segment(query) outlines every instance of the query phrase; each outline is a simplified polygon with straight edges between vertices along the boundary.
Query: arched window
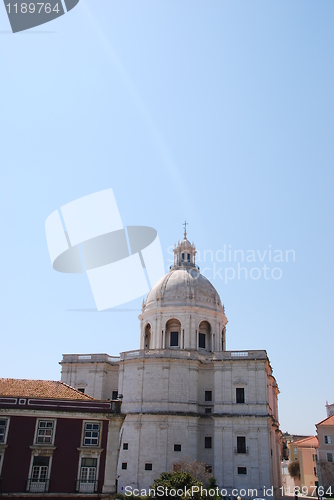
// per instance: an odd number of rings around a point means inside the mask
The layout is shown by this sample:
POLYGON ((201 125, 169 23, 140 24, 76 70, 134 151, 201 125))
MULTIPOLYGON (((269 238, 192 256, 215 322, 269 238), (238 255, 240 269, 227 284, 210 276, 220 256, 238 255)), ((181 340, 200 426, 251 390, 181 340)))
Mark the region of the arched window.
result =
POLYGON ((202 350, 202 349, 210 352, 211 350, 211 328, 210 324, 206 321, 202 321, 199 326, 198 347, 198 348, 202 350))
POLYGON ((180 348, 181 336, 181 325, 180 321, 174 318, 171 319, 166 322, 166 347, 169 348, 180 348))
POLYGON ((151 325, 148 323, 145 328, 144 339, 144 348, 146 349, 150 349, 151 345, 151 325))
POLYGON ((224 327, 221 334, 221 339, 222 351, 225 351, 226 348, 225 343, 225 327, 224 327))

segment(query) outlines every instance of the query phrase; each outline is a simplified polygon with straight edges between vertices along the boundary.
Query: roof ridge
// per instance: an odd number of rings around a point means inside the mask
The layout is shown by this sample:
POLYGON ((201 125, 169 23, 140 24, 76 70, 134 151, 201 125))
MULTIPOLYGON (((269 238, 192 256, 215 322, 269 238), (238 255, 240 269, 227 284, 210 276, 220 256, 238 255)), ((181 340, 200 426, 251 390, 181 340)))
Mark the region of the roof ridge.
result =
POLYGON ((332 414, 316 424, 315 424, 316 426, 321 425, 325 422, 330 419, 333 419, 333 425, 334 423, 334 414, 332 414))

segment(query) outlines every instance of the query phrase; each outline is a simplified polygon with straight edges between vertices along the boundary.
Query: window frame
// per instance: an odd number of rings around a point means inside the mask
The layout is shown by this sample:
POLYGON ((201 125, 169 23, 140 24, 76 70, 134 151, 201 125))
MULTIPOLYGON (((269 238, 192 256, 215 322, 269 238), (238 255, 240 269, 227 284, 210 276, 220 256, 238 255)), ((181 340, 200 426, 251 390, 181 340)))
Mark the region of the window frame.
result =
POLYGON ((237 436, 237 454, 247 454, 247 447, 246 436, 237 436), (239 443, 244 443, 243 446, 239 445, 239 443), (244 441, 241 441, 242 440, 244 441), (242 450, 244 451, 241 451, 242 450))
POLYGON ((87 445, 83 451, 81 447, 81 452, 79 457, 78 464, 76 485, 76 492, 83 493, 96 493, 98 487, 100 470, 100 458, 102 450, 91 449, 87 445), (82 467, 82 461, 85 459, 96 459, 96 471, 95 478, 93 483, 94 487, 93 486, 93 491, 87 491, 87 488, 81 486, 81 482, 82 480, 82 484, 91 484, 88 482, 85 483, 83 479, 81 480, 82 467))
POLYGON ((327 445, 332 445, 333 443, 332 436, 331 434, 328 434, 324 435, 324 444, 327 445))
POLYGON ((198 348, 201 349, 206 349, 206 333, 199 332, 198 337, 198 348), (204 346, 200 344, 203 344, 203 342, 200 341, 202 340, 204 339, 204 346))
POLYGON ((213 391, 211 390, 205 390, 204 399, 207 402, 212 402, 213 400, 213 391), (208 399, 209 398, 211 399, 208 399))
POLYGON ((237 469, 237 474, 240 475, 247 475, 247 467, 245 466, 238 466, 237 469), (241 469, 245 471, 246 472, 241 472, 241 469))
POLYGON ((236 404, 245 404, 245 388, 243 387, 236 387, 236 393, 235 391, 236 399, 236 404), (242 399, 242 401, 237 401, 239 400, 237 399, 242 399), (240 396, 242 393, 242 397, 240 398, 240 396), (238 396, 239 393, 239 398, 238 396))
POLYGON ((170 337, 169 342, 171 348, 174 348, 179 347, 179 337, 180 332, 178 331, 172 331, 171 329, 170 333, 170 337), (177 336, 177 344, 172 344, 172 334, 176 334, 177 336))
POLYGON ((103 422, 98 420, 83 420, 82 430, 81 445, 84 448, 88 450, 88 449, 101 448, 101 441, 103 425, 103 422), (85 442, 86 436, 85 438, 86 426, 88 424, 95 424, 93 425, 99 424, 99 431, 98 444, 85 444, 85 442))
POLYGON ((6 445, 7 443, 8 434, 10 421, 10 417, 1 417, 0 415, 0 420, 2 420, 6 421, 6 424, 4 432, 4 440, 2 443, 0 440, 0 446, 2 445, 6 445))
POLYGON ((49 447, 54 445, 56 429, 56 425, 57 421, 56 419, 46 418, 36 418, 36 423, 34 439, 34 445, 37 446, 45 447, 49 447), (40 422, 52 422, 53 424, 51 437, 51 441, 49 442, 38 441, 39 433, 39 429, 43 429, 39 427, 40 422))
POLYGON ((205 436, 204 441, 204 448, 207 449, 212 449, 212 436, 205 436))
POLYGON ((49 458, 48 468, 46 477, 45 478, 45 482, 41 482, 41 484, 45 484, 45 487, 43 492, 47 493, 49 489, 50 480, 52 465, 53 454, 47 451, 44 453, 40 453, 36 452, 32 453, 30 462, 28 479, 26 487, 26 491, 30 493, 38 493, 38 491, 35 491, 31 489, 31 483, 33 483, 32 478, 33 471, 34 465, 34 459, 38 457, 45 457, 49 458))

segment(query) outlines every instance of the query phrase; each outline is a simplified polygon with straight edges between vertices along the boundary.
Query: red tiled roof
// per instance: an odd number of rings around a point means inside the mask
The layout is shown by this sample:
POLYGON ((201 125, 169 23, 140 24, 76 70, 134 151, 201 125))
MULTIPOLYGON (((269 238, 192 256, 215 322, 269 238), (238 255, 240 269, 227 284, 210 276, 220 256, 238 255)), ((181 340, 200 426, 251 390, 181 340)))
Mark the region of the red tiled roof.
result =
POLYGON ((318 447, 318 438, 315 436, 311 436, 304 439, 299 440, 295 442, 295 445, 299 447, 318 447))
POLYGON ((334 425, 334 414, 330 416, 316 424, 316 426, 323 425, 334 425))
POLYGON ((60 381, 36 380, 17 379, 5 378, 0 378, 0 396, 23 397, 56 399, 79 400, 93 400, 93 398, 80 392, 74 388, 60 381))

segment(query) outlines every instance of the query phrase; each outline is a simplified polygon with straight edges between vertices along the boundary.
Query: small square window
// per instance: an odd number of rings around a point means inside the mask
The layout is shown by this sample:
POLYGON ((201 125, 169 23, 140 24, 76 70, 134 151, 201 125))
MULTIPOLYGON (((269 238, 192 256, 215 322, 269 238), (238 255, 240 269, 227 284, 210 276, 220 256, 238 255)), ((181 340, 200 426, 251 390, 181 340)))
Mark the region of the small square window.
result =
POLYGON ((179 333, 177 332, 171 332, 170 335, 170 346, 175 347, 179 346, 178 345, 178 339, 179 333))
POLYGON ((205 401, 212 401, 212 391, 205 391, 205 401))
POLYGON ((206 344, 205 340, 206 342, 206 335, 203 333, 199 333, 199 348, 203 348, 205 349, 206 344))
POLYGON ((238 467, 238 475, 243 475, 247 474, 247 468, 245 467, 238 467))
POLYGON ((122 465, 122 470, 127 470, 127 463, 123 462, 122 465))
POLYGON ((8 419, 0 419, 0 443, 5 443, 6 436, 6 432, 8 423, 8 419))
POLYGON ((244 388, 236 388, 236 403, 245 403, 245 399, 244 388))
POLYGON ((205 413, 207 414, 211 414, 212 410, 211 408, 205 408, 205 413))
POLYGON ((325 435, 324 438, 325 444, 332 444, 332 436, 330 435, 325 435))
POLYGON ((85 388, 78 388, 78 391, 83 394, 85 393, 85 388))
POLYGON ((128 443, 123 443, 123 450, 128 450, 128 443))
POLYGON ((181 452, 181 444, 174 444, 174 452, 181 452))
POLYGON ((145 463, 145 470, 150 471, 152 470, 152 463, 145 463))
POLYGON ((118 396, 118 391, 112 391, 112 400, 116 400, 118 396))
POLYGON ((212 447, 212 438, 210 435, 209 437, 205 437, 205 448, 207 449, 211 449, 212 447))
POLYGON ((50 420, 39 420, 38 423, 36 438, 36 443, 41 444, 52 444, 53 440, 54 425, 54 421, 50 420))
POLYGON ((212 466, 210 465, 206 465, 205 468, 205 472, 211 474, 212 474, 212 466))
POLYGON ((84 427, 84 438, 83 442, 84 446, 93 446, 97 447, 99 446, 100 436, 100 423, 92 422, 85 422, 84 427))

